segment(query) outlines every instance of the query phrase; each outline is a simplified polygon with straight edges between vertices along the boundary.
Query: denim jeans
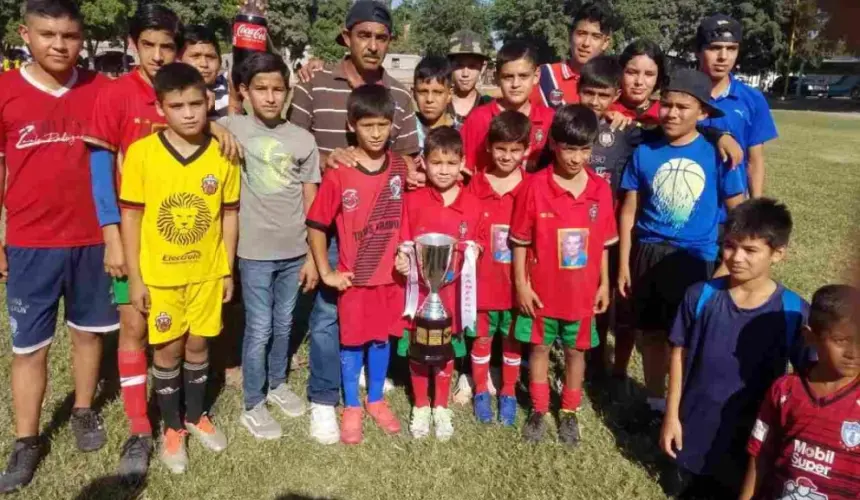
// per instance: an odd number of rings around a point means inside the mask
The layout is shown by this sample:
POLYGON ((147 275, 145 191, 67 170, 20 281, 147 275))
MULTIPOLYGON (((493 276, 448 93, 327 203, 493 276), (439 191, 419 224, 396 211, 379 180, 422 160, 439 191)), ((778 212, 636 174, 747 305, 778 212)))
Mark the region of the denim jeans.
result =
POLYGON ((305 255, 293 259, 270 261, 262 261, 239 259, 243 300, 245 308, 245 327, 242 352, 242 360, 244 403, 247 411, 266 399, 265 388, 274 389, 286 381, 287 360, 294 310, 300 289, 298 281, 300 271, 306 260, 305 255))
MULTIPOLYGON (((320 284, 309 319, 310 355, 310 373, 307 392, 309 400, 314 403, 331 406, 337 405, 340 400, 341 373, 340 368, 340 347, 337 308, 338 290, 320 284)), ((338 250, 336 238, 331 238, 329 245, 329 262, 332 268, 336 268, 338 260, 338 250)))

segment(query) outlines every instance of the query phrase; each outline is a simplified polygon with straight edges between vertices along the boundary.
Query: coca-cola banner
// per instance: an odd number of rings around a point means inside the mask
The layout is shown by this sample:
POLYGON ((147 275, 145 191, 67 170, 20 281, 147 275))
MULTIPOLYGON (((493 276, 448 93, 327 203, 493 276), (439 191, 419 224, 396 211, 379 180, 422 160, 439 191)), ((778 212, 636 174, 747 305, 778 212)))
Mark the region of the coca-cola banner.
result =
POLYGON ((267 27, 248 23, 236 22, 233 28, 233 44, 234 48, 239 48, 257 51, 266 51, 267 45, 267 27))

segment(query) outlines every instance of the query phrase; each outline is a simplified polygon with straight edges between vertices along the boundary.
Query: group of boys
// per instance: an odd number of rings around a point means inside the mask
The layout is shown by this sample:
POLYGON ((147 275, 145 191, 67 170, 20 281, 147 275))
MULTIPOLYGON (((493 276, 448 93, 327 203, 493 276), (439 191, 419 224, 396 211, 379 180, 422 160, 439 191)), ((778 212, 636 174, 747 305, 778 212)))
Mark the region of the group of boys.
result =
MULTIPOLYGON (((576 413, 582 402, 587 352, 601 343, 596 321, 614 303, 629 314, 625 326, 642 333, 651 410, 661 414, 660 447, 675 460, 665 488, 672 495, 684 493, 695 480, 727 495, 778 497, 816 492, 822 498, 855 498, 860 458, 860 331, 853 316, 859 292, 847 286, 824 287, 810 305, 771 278, 771 267, 784 257, 793 223, 786 207, 762 195, 761 145, 776 133, 752 128, 758 98, 730 75, 677 70, 661 92, 660 132, 605 130, 619 92, 620 67, 602 54, 613 29, 604 7, 587 6, 574 18, 572 65, 538 68, 535 50, 517 41, 503 45, 494 61, 501 97, 481 105, 474 85, 484 60, 471 34, 457 34, 450 59, 424 59, 414 75, 417 120, 407 93, 379 67, 391 36, 391 15, 380 2, 355 2, 339 39, 351 56, 296 88, 289 121, 282 121, 290 74, 280 57, 254 54, 242 66, 239 90, 253 111, 212 122, 211 40, 187 39, 175 14, 157 5, 142 6, 130 25, 130 37, 141 58, 140 69, 113 83, 74 67, 82 35, 81 17, 73 1, 28 0, 23 34, 36 63, 2 76, 0 99, 0 159, 9 175, 5 199, 9 212, 5 255, 14 356, 12 386, 18 435, 0 490, 10 492, 30 482, 39 460, 38 422, 59 298, 64 298, 73 347, 76 396, 71 425, 81 451, 99 450, 106 442, 104 423, 91 406, 99 376, 100 334, 120 328, 119 363, 123 400, 133 434, 123 448, 119 474, 142 477, 148 469, 152 429, 146 413, 147 343, 153 348, 152 384, 164 424, 159 458, 172 473, 185 472, 187 433, 216 453, 227 448, 227 439, 207 415, 204 400, 209 370, 208 339, 220 334, 222 303, 231 300, 236 256, 247 315, 243 351, 244 426, 258 439, 278 439, 283 429, 267 410, 268 402, 292 417, 306 412, 305 402, 285 386, 289 337, 297 297, 320 284, 312 329, 311 380, 312 436, 320 442, 361 443, 364 411, 386 433, 397 434, 402 426, 384 398, 392 338, 409 361, 413 406, 409 429, 414 438, 451 439, 455 428, 448 402, 455 357, 463 356, 462 337, 470 335, 475 417, 484 424, 495 420, 488 375, 494 335, 503 337, 502 385, 498 395, 498 419, 508 427, 516 424, 515 389, 527 343, 531 412, 521 430, 526 441, 542 441, 550 408, 549 366, 552 346, 562 344, 565 362, 558 430, 559 441, 574 447, 582 439, 576 413), (463 255, 463 276, 441 288, 441 302, 454 323, 437 331, 423 326, 413 310, 429 293, 417 283, 415 247, 429 233, 446 236, 463 255), (590 164, 596 149, 618 144, 625 148, 599 171, 590 164), (750 168, 730 168, 722 157, 736 149, 738 141, 750 168), (363 405, 358 385, 366 362, 367 395, 363 405), (334 410, 342 388, 344 408, 338 427, 334 410), (426 348, 433 335, 451 349, 426 348), (751 115, 741 126, 727 115, 751 115), (575 80, 575 96, 559 83, 575 80), (668 365, 669 400, 662 399, 668 365), (784 376, 789 359, 797 373, 784 376), (33 162, 53 169, 23 168, 33 162), (717 235, 724 221, 722 251, 717 235), (242 167, 234 161, 241 144, 242 167)), ((699 26, 699 49, 705 71, 712 51, 721 71, 741 41, 738 22, 716 15, 699 26)))

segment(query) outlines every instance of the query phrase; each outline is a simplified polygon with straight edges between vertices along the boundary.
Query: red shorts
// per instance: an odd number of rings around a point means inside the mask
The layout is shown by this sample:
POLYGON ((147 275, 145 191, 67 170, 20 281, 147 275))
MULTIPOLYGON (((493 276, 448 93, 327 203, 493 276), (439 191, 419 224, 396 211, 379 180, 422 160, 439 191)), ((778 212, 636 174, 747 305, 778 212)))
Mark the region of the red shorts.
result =
POLYGON ((338 301, 338 310, 340 330, 340 344, 346 346, 360 346, 373 341, 387 342, 390 336, 400 337, 406 324, 402 317, 405 301, 404 288, 397 284, 390 284, 371 287, 356 287, 350 288, 340 294, 338 301))

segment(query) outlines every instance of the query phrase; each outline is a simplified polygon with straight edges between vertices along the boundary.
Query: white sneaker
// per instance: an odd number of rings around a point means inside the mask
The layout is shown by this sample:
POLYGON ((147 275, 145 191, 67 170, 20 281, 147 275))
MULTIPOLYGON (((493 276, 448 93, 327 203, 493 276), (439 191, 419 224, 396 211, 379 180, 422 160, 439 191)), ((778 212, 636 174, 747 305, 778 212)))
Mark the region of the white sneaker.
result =
MULTIPOLYGON (((393 382, 390 378, 386 378, 384 383, 383 392, 385 395, 395 388, 393 382)), ((367 385, 367 379, 364 369, 360 373, 359 382, 359 386, 366 389, 367 385)))
POLYGON ((456 404, 463 405, 470 405, 473 397, 473 386, 471 377, 465 374, 460 374, 454 392, 453 399, 456 404))
POLYGON ((430 407, 413 407, 410 425, 410 431, 414 439, 421 439, 426 437, 429 435, 430 431, 431 418, 432 416, 430 407))
POLYGON ((435 436, 439 441, 447 441, 453 436, 454 430, 452 418, 454 413, 448 408, 434 408, 432 412, 435 436))
POLYGON ((311 413, 310 420, 310 436, 315 440, 321 444, 328 445, 337 443, 340 439, 340 432, 334 406, 311 403, 310 408, 311 413))

